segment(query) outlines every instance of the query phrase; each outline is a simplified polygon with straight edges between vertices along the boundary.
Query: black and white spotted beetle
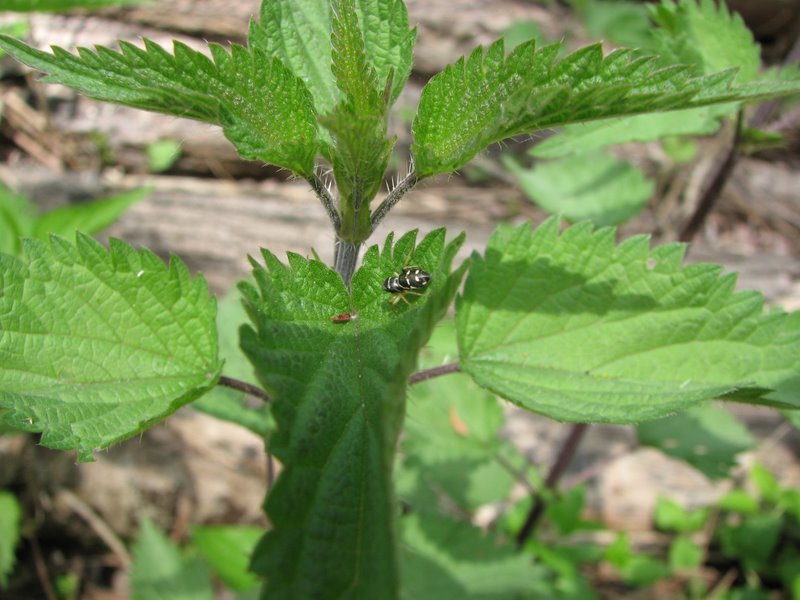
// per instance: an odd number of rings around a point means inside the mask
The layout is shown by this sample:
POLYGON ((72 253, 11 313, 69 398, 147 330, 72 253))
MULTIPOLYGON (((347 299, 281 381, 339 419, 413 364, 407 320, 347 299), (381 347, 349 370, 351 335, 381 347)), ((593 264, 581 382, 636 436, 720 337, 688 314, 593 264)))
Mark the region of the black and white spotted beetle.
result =
POLYGON ((395 295, 390 301, 394 307, 401 299, 408 304, 409 303, 405 296, 407 294, 418 295, 422 295, 422 290, 426 288, 431 279, 431 275, 417 266, 404 266, 400 273, 386 279, 383 284, 383 288, 385 291, 395 295))

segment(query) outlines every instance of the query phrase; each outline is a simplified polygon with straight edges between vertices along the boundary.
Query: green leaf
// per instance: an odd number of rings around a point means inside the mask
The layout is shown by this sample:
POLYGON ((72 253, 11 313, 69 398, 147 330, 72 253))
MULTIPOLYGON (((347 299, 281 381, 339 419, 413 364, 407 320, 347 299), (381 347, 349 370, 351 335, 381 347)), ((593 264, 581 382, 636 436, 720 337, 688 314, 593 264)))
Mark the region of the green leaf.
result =
MULTIPOLYGON (((19 38, 25 37, 29 30, 29 25, 27 21, 21 20, 19 21, 14 21, 0 24, 0 34, 7 34, 14 37, 19 38)), ((3 110, 3 103, 0 101, 0 116, 2 116, 3 110)), ((0 48, 0 57, 4 56, 5 52, 0 48)))
POLYGON ((539 564, 546 566, 554 571, 553 586, 555 592, 551 597, 561 600, 598 600, 599 596, 584 573, 586 564, 599 562, 602 558, 602 550, 592 544, 573 543, 562 545, 555 545, 549 540, 541 542, 534 538, 530 538, 525 545, 525 549, 529 550, 539 564))
POLYGON ((705 508, 694 510, 688 510, 676 502, 660 496, 657 501, 654 516, 655 524, 660 530, 673 531, 680 533, 691 533, 701 530, 707 522, 710 513, 709 509, 705 508))
POLYGON ((215 384, 220 367, 214 321, 215 305, 202 278, 191 278, 184 264, 174 257, 168 266, 147 250, 138 251, 118 240, 112 240, 110 252, 87 236, 78 233, 75 245, 55 236, 47 243, 30 239, 25 242, 26 261, 0 254, 0 407, 12 409, 4 415, 5 422, 21 430, 43 432, 41 444, 58 449, 78 449, 79 460, 91 460, 93 449, 102 448, 137 434, 204 393, 215 384))
MULTIPOLYGON (((260 23, 251 22, 249 41, 251 47, 258 48, 279 59, 305 82, 312 94, 317 113, 328 114, 342 99, 332 71, 331 8, 329 0, 272 0, 261 4, 260 23)), ((402 0, 356 0, 355 6, 366 56, 379 82, 385 82, 393 72, 389 105, 393 103, 405 85, 411 69, 416 31, 409 29, 407 10, 402 0)))
POLYGON ((735 113, 736 105, 723 104, 699 108, 600 120, 595 122, 569 125, 557 135, 551 137, 536 145, 531 151, 531 155, 542 158, 554 158, 577 153, 586 153, 616 144, 659 140, 667 136, 702 136, 714 134, 720 128, 720 117, 735 113))
POLYGON ((65 237, 73 237, 78 230, 88 234, 98 233, 112 224, 131 206, 148 196, 152 190, 148 188, 142 188, 113 196, 82 203, 66 205, 55 209, 44 214, 36 221, 31 235, 45 241, 50 233, 65 237))
POLYGON ((3 0, 2 11, 23 12, 31 12, 35 11, 42 12, 62 12, 75 9, 97 9, 109 6, 120 6, 136 4, 141 4, 152 0, 3 0))
POLYGON ((540 44, 546 43, 546 37, 538 22, 531 20, 515 20, 512 24, 503 31, 504 44, 507 51, 511 51, 522 43, 534 40, 540 44))
POLYGON ((796 410, 787 410, 782 412, 783 415, 792 426, 796 429, 800 430, 800 411, 796 410))
POLYGON ((281 60, 306 82, 313 96, 322 129, 319 137, 326 142, 322 152, 331 163, 340 197, 341 228, 338 234, 341 239, 357 243, 364 242, 371 232, 369 204, 380 189, 395 139, 387 139, 387 113, 405 83, 410 72, 415 31, 409 29, 405 5, 399 0, 309 0, 294 2, 280 0, 262 3, 261 24, 251 24, 250 44, 281 60))
POLYGON ((336 84, 342 95, 343 101, 352 105, 354 113, 381 114, 383 106, 381 95, 383 90, 377 74, 367 58, 363 34, 359 26, 355 0, 331 0, 332 13, 331 26, 331 69, 336 84))
POLYGON ((249 591, 257 587, 259 581, 248 569, 250 556, 259 538, 263 533, 262 528, 239 526, 200 526, 192 528, 192 540, 199 551, 209 563, 214 571, 227 587, 239 592, 249 591))
POLYGON ((680 0, 676 3, 670 0, 665 0, 649 7, 652 18, 660 27, 653 32, 654 44, 650 47, 667 64, 688 64, 694 67, 696 73, 706 75, 730 68, 738 69, 736 80, 740 82, 752 81, 760 69, 760 50, 751 33, 739 14, 730 10, 726 4, 707 0, 680 0))
POLYGON ((750 479, 755 486, 762 498, 769 503, 776 504, 780 501, 781 495, 781 488, 775 476, 761 464, 754 464, 749 474, 750 479))
POLYGON ((538 164, 532 169, 524 169, 509 157, 504 157, 504 164, 516 178, 527 197, 550 214, 561 215, 571 222, 590 220, 599 226, 614 225, 624 223, 639 213, 654 191, 654 183, 645 177, 643 172, 629 163, 604 154, 582 154, 558 160, 538 164))
POLYGON ((12 493, 0 490, 0 588, 6 587, 8 583, 8 576, 12 573, 15 563, 15 548, 19 540, 20 532, 21 508, 17 499, 12 493))
POLYGON ((708 403, 693 408, 683 413, 637 425, 637 433, 640 444, 652 446, 673 457, 686 461, 712 479, 728 477, 730 469, 736 465, 737 455, 754 447, 755 441, 750 432, 727 410, 708 403))
POLYGON ((687 537, 679 536, 674 539, 670 545, 668 560, 670 568, 673 572, 691 570, 698 568, 703 560, 703 550, 697 544, 687 537))
POLYGON ((169 139, 162 139, 149 144, 146 149, 148 165, 148 171, 155 173, 160 173, 169 170, 180 156, 181 152, 181 143, 175 140, 169 139))
MULTIPOLYGON (((220 360, 224 361, 223 375, 255 385, 259 385, 252 366, 239 345, 239 329, 248 319, 242 301, 241 295, 237 289, 233 289, 218 301, 217 325, 220 360)), ((266 439, 274 428, 268 404, 262 403, 254 407, 249 405, 246 393, 227 387, 218 385, 193 403, 193 408, 214 417, 240 425, 266 439)))
MULTIPOLYGON (((408 413, 402 443, 403 469, 413 472, 404 476, 410 485, 401 492, 401 497, 417 511, 436 511, 439 503, 426 501, 432 495, 446 495, 449 500, 465 511, 471 511, 489 503, 507 500, 515 479, 501 464, 513 450, 499 438, 499 432, 504 422, 503 411, 496 398, 478 387, 465 374, 455 373, 442 377, 437 377, 415 385, 409 391, 408 413)), ((438 366, 457 355, 453 321, 445 321, 435 330, 431 339, 420 354, 420 368, 428 368, 438 366)))
POLYGON ((627 533, 619 533, 617 538, 608 548, 606 552, 606 558, 621 574, 625 582, 631 585, 644 586, 649 585, 658 580, 669 576, 669 569, 661 562, 649 556, 636 554, 631 549, 627 533))
POLYGON ((462 58, 431 79, 423 90, 418 113, 414 122, 412 151, 419 176, 425 177, 458 169, 489 144, 517 135, 571 123, 657 111, 682 109, 730 101, 753 101, 800 91, 800 81, 776 82, 731 86, 735 71, 726 71, 703 77, 693 77, 686 67, 676 66, 661 68, 653 58, 636 56, 632 50, 619 49, 604 57, 599 44, 587 47, 557 61, 559 45, 546 46, 537 50, 533 42, 522 44, 506 57, 502 39, 486 49, 478 48, 467 58, 462 58))
POLYGON ((585 486, 576 486, 558 494, 546 504, 546 516, 556 527, 560 535, 565 536, 582 529, 597 529, 598 527, 595 523, 581 518, 584 506, 585 486))
POLYGON ((796 521, 800 522, 800 489, 796 488, 790 488, 781 490, 779 499, 778 506, 784 509, 789 514, 793 516, 796 521))
POLYGON ((290 169, 303 176, 312 175, 315 155, 318 148, 316 117, 310 93, 302 81, 278 60, 267 56, 262 52, 233 45, 230 52, 215 44, 208 45, 214 60, 178 41, 173 42, 173 55, 147 38, 143 40, 144 50, 127 42, 120 42, 120 53, 99 46, 92 50, 78 47, 78 54, 74 55, 59 47, 53 47, 53 54, 36 50, 13 38, 0 35, 0 47, 19 60, 48 74, 45 81, 60 83, 76 89, 90 97, 152 111, 194 119, 222 126, 225 134, 244 158, 263 161, 290 169))
POLYGON ((800 313, 763 312, 763 298, 755 292, 734 292, 735 275, 720 276, 721 267, 702 263, 681 267, 684 245, 671 244, 650 250, 648 237, 638 235, 615 246, 611 227, 594 231, 590 224, 574 225, 560 234, 558 221, 552 218, 533 232, 527 224, 515 229, 501 227, 491 238, 484 258, 473 254, 472 265, 455 313, 462 368, 482 386, 528 409, 562 421, 628 423, 661 417, 712 398, 736 392, 736 399, 783 404, 799 402, 797 366, 800 355, 800 313))
POLYGON ((759 508, 759 502, 747 492, 743 490, 735 489, 727 493, 719 500, 717 504, 721 510, 724 510, 746 514, 755 514, 759 508))
MULTIPOLYGON (((697 75, 707 75, 730 68, 738 68, 737 81, 751 81, 759 70, 760 54, 750 32, 736 13, 730 13, 725 5, 704 1, 699 4, 693 0, 679 3, 665 2, 651 7, 651 11, 662 27, 638 43, 628 45, 641 47, 659 56, 662 64, 689 64, 697 75)), ((718 130, 720 118, 736 113, 737 107, 734 103, 702 108, 605 120, 594 123, 567 126, 561 135, 554 136, 534 148, 533 153, 541 157, 555 157, 578 151, 584 152, 610 145, 635 141, 649 141, 676 135, 710 135, 718 130)), ((593 2, 588 5, 603 17, 629 31, 625 24, 613 18, 615 3, 593 2)), ((643 11, 642 6, 621 3, 634 11, 643 11)))
POLYGON ((396 506, 391 479, 397 439, 402 424, 407 380, 418 352, 452 300, 463 273, 463 268, 450 275, 450 265, 463 237, 445 246, 445 230, 436 230, 414 248, 415 233, 407 234, 393 244, 390 236, 381 252, 374 246, 366 252, 362 267, 354 274, 350 297, 339 275, 321 262, 290 254, 288 267, 263 250, 264 266, 253 267, 257 286, 241 286, 254 327, 242 327, 242 347, 253 363, 260 381, 273 397, 272 412, 278 426, 269 448, 284 467, 266 502, 266 512, 274 527, 258 545, 252 567, 268 580, 267 597, 341 597, 387 598, 395 596, 398 584, 395 526, 396 506), (383 280, 408 264, 418 265, 433 276, 423 296, 412 297, 407 305, 393 306, 382 286, 383 280), (345 311, 356 317, 338 324, 331 318, 345 311))
POLYGON ((134 558, 131 575, 131 600, 213 600, 214 594, 207 567, 197 558, 184 557, 178 548, 145 517, 141 522, 139 534, 133 549, 134 558))
POLYGON ((343 226, 338 234, 341 239, 360 242, 366 239, 371 232, 370 214, 366 207, 380 188, 394 142, 386 139, 388 100, 383 98, 383 84, 367 58, 365 44, 359 26, 355 0, 334 0, 331 35, 332 53, 332 71, 343 98, 328 115, 319 120, 332 134, 335 151, 331 155, 339 195, 343 226))
POLYGON ((438 600, 443 598, 509 600, 521 598, 531 599, 556 597, 548 581, 548 571, 533 564, 527 555, 517 552, 507 542, 504 546, 492 536, 483 535, 476 527, 447 518, 425 518, 412 514, 401 519, 403 550, 403 581, 402 598, 410 600, 438 600))
POLYGON ((583 2, 573 2, 586 27, 586 31, 592 38, 610 40, 617 44, 630 47, 645 48, 650 41, 651 27, 645 5, 624 0, 591 0, 583 2))
POLYGON ((22 248, 21 239, 31 235, 36 221, 36 213, 35 208, 29 200, 23 196, 14 193, 4 185, 0 184, 0 252, 19 256, 22 248))
POLYGON ((781 529, 781 517, 773 514, 757 514, 745 518, 741 523, 721 526, 718 531, 723 553, 727 556, 741 560, 748 569, 761 569, 767 564, 778 541, 781 529))

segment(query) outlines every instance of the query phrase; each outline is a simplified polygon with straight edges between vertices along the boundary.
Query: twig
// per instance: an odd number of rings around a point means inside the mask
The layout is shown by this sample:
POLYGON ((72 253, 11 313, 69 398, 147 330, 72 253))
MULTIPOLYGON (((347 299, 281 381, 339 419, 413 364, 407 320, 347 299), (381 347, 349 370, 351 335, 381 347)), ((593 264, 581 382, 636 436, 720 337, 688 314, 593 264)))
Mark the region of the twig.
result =
POLYGON ((500 465, 503 468, 516 479, 519 483, 523 485, 531 495, 536 494, 536 489, 530 481, 524 471, 515 467, 503 456, 497 453, 494 458, 500 465))
POLYGON ((106 522, 86 503, 69 490, 64 489, 58 492, 57 499, 62 502, 72 511, 85 521, 94 532, 101 539, 117 558, 124 569, 129 569, 132 563, 131 557, 124 544, 106 522))
POLYGON ((631 450, 627 448, 613 453, 606 457, 591 464, 584 469, 562 480, 562 489, 567 490, 588 481, 596 476, 613 462, 629 452, 631 450))
POLYGON ((271 400, 270 396, 259 387, 240 380, 224 376, 220 376, 217 384, 220 385, 241 391, 258 398, 265 402, 270 402, 271 400))
MULTIPOLYGON (((545 489, 549 490, 554 489, 559 480, 569 465, 588 427, 588 424, 574 424, 562 445, 557 458, 550 470, 545 481, 545 489)), ((541 492, 532 495, 533 502, 525 521, 516 538, 517 546, 521 547, 530 536, 543 514, 546 505, 541 492)))
POLYGON ((731 568, 720 578, 711 590, 707 594, 706 598, 709 600, 714 600, 722 596, 732 585, 738 576, 738 572, 735 568, 731 568))
POLYGON ((341 228, 341 221, 339 213, 335 205, 335 202, 326 186, 318 176, 315 174, 306 179, 323 205, 333 226, 336 233, 338 234, 341 228))
POLYGON ((43 589, 44 594, 47 600, 59 600, 51 584, 47 567, 45 562, 37 539, 32 536, 29 540, 33 556, 34 566, 40 583, 43 589))
POLYGON ((409 378, 409 385, 413 385, 420 382, 443 375, 460 371, 460 367, 458 363, 449 363, 440 366, 425 370, 412 374, 409 378))
POLYGON ((391 209, 404 195, 414 187, 418 180, 416 172, 413 169, 407 176, 398 183, 391 191, 372 214, 371 221, 371 232, 374 232, 375 230, 391 209))
POLYGON ((682 229, 679 235, 679 241, 688 242, 692 240, 704 223, 716 203, 736 164, 740 155, 738 148, 741 135, 743 113, 740 109, 737 116, 734 135, 724 161, 719 167, 716 174, 700 199, 694 213, 682 229))

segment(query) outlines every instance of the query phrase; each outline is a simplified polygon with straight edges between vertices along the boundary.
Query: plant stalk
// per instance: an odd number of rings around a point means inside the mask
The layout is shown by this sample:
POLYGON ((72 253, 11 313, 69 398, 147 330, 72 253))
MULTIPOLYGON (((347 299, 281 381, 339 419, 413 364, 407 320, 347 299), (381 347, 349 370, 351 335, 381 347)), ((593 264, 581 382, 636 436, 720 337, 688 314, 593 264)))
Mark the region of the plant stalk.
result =
POLYGON ((336 204, 328 189, 320 178, 316 174, 305 179, 312 188, 322 204, 337 235, 341 228, 341 218, 337 209, 336 204))
POLYGON ((714 207, 731 175, 740 156, 739 145, 741 135, 743 116, 743 111, 739 110, 735 127, 734 135, 726 155, 709 185, 700 199, 694 213, 679 233, 678 239, 682 242, 690 242, 701 228, 714 207))
POLYGON ((450 363, 418 372, 412 374, 409 378, 409 385, 413 385, 432 378, 447 374, 458 372, 460 371, 460 365, 457 363, 450 363))
POLYGON ((371 228, 370 232, 374 232, 375 230, 391 209, 404 195, 414 187, 418 180, 416 172, 412 170, 409 174, 396 185, 372 214, 371 219, 371 228))
MULTIPOLYGON (((545 489, 554 489, 559 480, 566 470, 575 454, 584 435, 588 428, 588 424, 574 424, 563 443, 556 460, 549 472, 545 482, 545 489)), ((534 530, 544 513, 546 503, 541 492, 533 495, 533 503, 524 523, 516 538, 517 546, 522 547, 534 530)))
POLYGON ((348 290, 350 290, 351 284, 351 280, 355 270, 361 244, 337 239, 335 247, 334 262, 334 268, 340 275, 348 290))
POLYGON ((217 385, 228 387, 245 393, 260 399, 264 402, 269 402, 272 400, 265 391, 259 387, 246 382, 225 376, 220 376, 218 380, 217 385))

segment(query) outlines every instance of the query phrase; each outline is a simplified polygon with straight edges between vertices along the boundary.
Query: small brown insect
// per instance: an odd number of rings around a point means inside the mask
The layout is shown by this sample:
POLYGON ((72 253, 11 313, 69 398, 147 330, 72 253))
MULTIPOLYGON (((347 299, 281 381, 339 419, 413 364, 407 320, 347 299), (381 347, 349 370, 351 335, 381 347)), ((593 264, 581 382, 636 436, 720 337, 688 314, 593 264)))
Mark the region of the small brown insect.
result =
POLYGON ((335 323, 345 323, 350 321, 356 318, 356 315, 348 312, 345 312, 331 317, 331 321, 335 323))

